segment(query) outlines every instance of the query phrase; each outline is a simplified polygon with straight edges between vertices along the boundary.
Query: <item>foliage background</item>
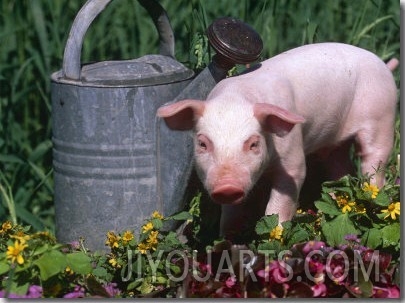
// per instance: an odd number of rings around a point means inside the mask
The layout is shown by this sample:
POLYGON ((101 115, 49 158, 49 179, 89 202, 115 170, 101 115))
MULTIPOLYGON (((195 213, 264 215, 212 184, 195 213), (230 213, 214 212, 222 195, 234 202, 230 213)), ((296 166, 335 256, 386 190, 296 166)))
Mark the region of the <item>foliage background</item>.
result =
MULTIPOLYGON (((14 210, 19 222, 32 225, 35 230, 54 229, 51 126, 50 75, 61 68, 64 47, 72 23, 78 11, 85 1, 51 0, 7 0, 0 3, 0 180, 1 191, 0 222, 10 217, 10 211, 14 210)), ((350 43, 373 51, 384 60, 394 57, 400 58, 400 8, 398 0, 312 0, 308 1, 292 0, 261 0, 257 1, 209 0, 160 0, 167 11, 176 37, 176 55, 178 60, 191 68, 200 67, 194 49, 205 29, 214 19, 223 16, 232 16, 243 20, 253 26, 260 34, 264 42, 263 59, 293 47, 308 43, 330 41, 350 43)), ((135 0, 113 0, 93 23, 85 38, 82 54, 82 62, 134 58, 157 51, 158 40, 152 21, 143 8, 135 0)), ((392 159, 393 164, 399 151, 399 115, 398 117, 395 149, 392 159)), ((203 57, 203 63, 208 63, 210 52, 203 57)), ((399 70, 394 73, 399 87, 399 70)))

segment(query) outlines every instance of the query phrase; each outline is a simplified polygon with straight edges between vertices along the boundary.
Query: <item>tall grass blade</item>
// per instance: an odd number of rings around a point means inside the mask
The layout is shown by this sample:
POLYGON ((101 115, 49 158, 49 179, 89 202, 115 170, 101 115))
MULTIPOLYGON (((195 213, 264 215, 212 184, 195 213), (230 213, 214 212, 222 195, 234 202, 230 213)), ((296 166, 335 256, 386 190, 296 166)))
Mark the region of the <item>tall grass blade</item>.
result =
POLYGON ((387 15, 376 20, 370 24, 364 27, 353 39, 353 44, 357 45, 362 38, 366 37, 367 34, 375 27, 379 24, 389 19, 391 19, 394 17, 391 15, 387 15))

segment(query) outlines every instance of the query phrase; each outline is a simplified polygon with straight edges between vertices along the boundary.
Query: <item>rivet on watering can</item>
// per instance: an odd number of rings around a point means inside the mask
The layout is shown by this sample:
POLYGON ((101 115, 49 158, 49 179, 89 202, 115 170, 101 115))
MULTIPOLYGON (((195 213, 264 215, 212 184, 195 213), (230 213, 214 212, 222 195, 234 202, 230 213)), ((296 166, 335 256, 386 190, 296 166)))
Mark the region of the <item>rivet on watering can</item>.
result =
POLYGON ((237 19, 230 17, 223 17, 215 20, 207 29, 207 36, 211 45, 217 53, 213 59, 214 63, 226 69, 230 69, 236 64, 248 64, 258 59, 263 47, 263 43, 261 38, 255 30, 247 24, 237 19))

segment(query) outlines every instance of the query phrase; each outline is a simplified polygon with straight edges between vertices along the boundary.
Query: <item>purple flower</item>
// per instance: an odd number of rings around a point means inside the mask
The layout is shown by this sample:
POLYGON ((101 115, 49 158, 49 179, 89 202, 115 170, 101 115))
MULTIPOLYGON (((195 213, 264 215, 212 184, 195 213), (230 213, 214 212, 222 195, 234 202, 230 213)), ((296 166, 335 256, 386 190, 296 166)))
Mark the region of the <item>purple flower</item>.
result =
POLYGON ((25 297, 28 298, 41 298, 42 296, 43 290, 41 286, 35 285, 33 285, 29 287, 27 296, 25 297))
POLYGON ((378 298, 400 298, 400 291, 398 287, 394 285, 387 285, 386 287, 382 287, 374 286, 373 289, 373 297, 378 298))
POLYGON ((236 281, 236 277, 234 276, 230 276, 225 282, 226 287, 231 288, 235 285, 236 281))
POLYGON ((308 254, 310 251, 323 249, 325 247, 325 243, 322 241, 308 241, 305 245, 302 250, 305 254, 308 254))
POLYGON ((347 235, 343 238, 347 241, 351 242, 360 243, 360 239, 357 238, 359 237, 355 234, 349 234, 347 235))
POLYGON ((322 262, 315 260, 312 259, 308 257, 306 257, 305 261, 308 265, 308 268, 311 273, 319 273, 324 271, 325 267, 325 266, 322 262))
POLYGON ((78 285, 76 285, 73 292, 67 293, 65 296, 64 294, 64 298, 81 298, 85 297, 84 288, 78 285))
POLYGON ((327 292, 327 288, 325 284, 323 283, 319 283, 321 284, 316 284, 311 287, 311 288, 313 292, 313 297, 322 297, 326 296, 327 292))
POLYGON ((120 294, 120 290, 117 288, 117 284, 115 283, 108 283, 108 284, 104 286, 104 288, 108 294, 112 297, 114 297, 120 294))
POLYGON ((258 271, 257 274, 258 276, 264 278, 266 282, 267 281, 271 281, 280 284, 287 282, 292 278, 291 274, 288 270, 286 265, 284 261, 273 261, 264 269, 258 271))
POLYGON ((73 250, 79 250, 80 248, 80 242, 78 241, 73 241, 69 243, 69 244, 73 250))
MULTIPOLYGON (((26 295, 21 295, 10 293, 7 296, 7 298, 40 298, 42 297, 42 293, 43 291, 41 286, 35 285, 33 285, 29 287, 29 288, 26 295)), ((0 291, 0 298, 5 298, 6 294, 6 291, 0 291)))

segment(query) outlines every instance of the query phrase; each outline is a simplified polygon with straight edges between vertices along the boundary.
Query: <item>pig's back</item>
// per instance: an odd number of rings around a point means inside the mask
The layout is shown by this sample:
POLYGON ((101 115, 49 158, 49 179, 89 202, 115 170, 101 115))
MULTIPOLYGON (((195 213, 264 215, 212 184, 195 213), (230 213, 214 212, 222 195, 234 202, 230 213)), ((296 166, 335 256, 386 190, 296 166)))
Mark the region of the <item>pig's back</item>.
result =
MULTIPOLYGON (((382 85, 381 82, 392 81, 392 76, 391 72, 385 65, 385 63, 374 54, 366 50, 350 45, 338 43, 319 43, 317 44, 310 44, 287 51, 263 62, 261 68, 257 70, 263 77, 268 78, 273 76, 286 78, 292 85, 298 99, 296 102, 298 106, 301 101, 306 107, 309 100, 318 101, 316 97, 328 97, 328 101, 341 103, 342 100, 352 100, 357 90, 365 88, 360 83, 365 82, 370 85, 374 83, 382 85)), ((325 103, 327 100, 324 99, 314 103, 320 104, 325 103)))
MULTIPOLYGON (((384 62, 371 52, 354 46, 338 43, 321 43, 302 46, 285 52, 263 62, 261 67, 257 71, 256 81, 265 83, 265 79, 284 78, 291 84, 294 94, 294 108, 289 107, 305 117, 308 121, 303 125, 305 136, 305 148, 308 152, 318 146, 339 141, 357 131, 350 123, 356 120, 353 115, 368 117, 381 114, 381 104, 372 105, 373 101, 387 102, 386 106, 395 108, 396 97, 388 97, 396 90, 391 71, 386 67, 384 62), (378 94, 382 98, 375 98, 378 94)), ((272 104, 278 101, 269 99, 272 104)))

